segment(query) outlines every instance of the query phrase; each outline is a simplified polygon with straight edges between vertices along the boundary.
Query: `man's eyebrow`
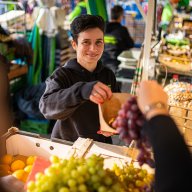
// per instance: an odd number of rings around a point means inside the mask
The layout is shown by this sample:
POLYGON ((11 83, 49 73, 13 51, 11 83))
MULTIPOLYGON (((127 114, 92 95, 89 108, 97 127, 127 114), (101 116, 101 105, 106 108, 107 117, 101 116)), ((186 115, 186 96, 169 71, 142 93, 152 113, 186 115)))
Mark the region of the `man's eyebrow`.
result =
MULTIPOLYGON (((85 41, 90 40, 92 39, 84 39, 81 41, 85 41)), ((95 40, 102 40, 103 42, 103 38, 99 38, 97 39, 95 40)))
POLYGON ((83 39, 83 41, 89 40, 91 39, 83 39))

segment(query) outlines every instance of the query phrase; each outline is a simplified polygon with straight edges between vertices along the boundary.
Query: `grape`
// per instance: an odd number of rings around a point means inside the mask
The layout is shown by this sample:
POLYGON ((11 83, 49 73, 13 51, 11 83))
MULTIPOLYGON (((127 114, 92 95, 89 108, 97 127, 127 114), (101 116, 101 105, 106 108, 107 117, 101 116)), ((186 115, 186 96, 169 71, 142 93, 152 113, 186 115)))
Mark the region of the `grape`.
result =
POLYGON ((151 153, 151 145, 149 141, 142 128, 144 123, 145 123, 145 118, 139 108, 137 104, 137 101, 135 96, 131 96, 127 101, 121 108, 118 113, 118 115, 112 125, 116 129, 119 134, 119 138, 129 145, 133 139, 135 142, 135 146, 140 150, 139 154, 137 158, 138 161, 141 166, 145 163, 149 165, 150 167, 154 168, 155 164, 152 158, 151 153))
POLYGON ((70 190, 68 188, 64 187, 63 187, 59 189, 59 192, 70 192, 70 190))
POLYGON ((35 178, 35 182, 30 182, 27 187, 27 191, 30 192, 44 191, 49 192, 53 191, 64 192, 78 192, 76 191, 83 192, 97 192, 101 191, 102 192, 108 191, 115 192, 117 191, 122 192, 126 192, 123 185, 113 171, 104 168, 104 158, 96 155, 93 155, 86 159, 84 158, 77 158, 71 157, 70 159, 66 160, 59 159, 58 157, 51 157, 51 166, 45 169, 44 173, 38 173, 35 178), (118 191, 117 189, 118 186, 118 191))
POLYGON ((79 191, 83 192, 87 192, 87 188, 86 185, 82 184, 81 185, 80 184, 78 188, 79 190, 79 191))
POLYGON ((152 192, 154 187, 153 185, 154 183, 154 175, 147 172, 147 170, 140 168, 135 168, 132 163, 130 164, 124 164, 121 168, 116 164, 114 164, 113 169, 113 170, 115 173, 120 179, 120 180, 124 185, 126 191, 129 192, 147 192, 145 191, 152 192))

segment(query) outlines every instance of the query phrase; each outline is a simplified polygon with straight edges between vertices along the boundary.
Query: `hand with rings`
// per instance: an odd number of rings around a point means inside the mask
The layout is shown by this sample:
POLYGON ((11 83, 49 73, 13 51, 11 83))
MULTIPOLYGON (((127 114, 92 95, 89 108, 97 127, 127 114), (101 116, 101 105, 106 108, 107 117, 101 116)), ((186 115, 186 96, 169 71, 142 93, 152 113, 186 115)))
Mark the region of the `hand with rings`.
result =
POLYGON ((91 94, 89 98, 91 101, 97 104, 101 104, 106 100, 110 99, 112 96, 112 92, 110 88, 106 85, 101 82, 97 82, 93 87, 91 94))

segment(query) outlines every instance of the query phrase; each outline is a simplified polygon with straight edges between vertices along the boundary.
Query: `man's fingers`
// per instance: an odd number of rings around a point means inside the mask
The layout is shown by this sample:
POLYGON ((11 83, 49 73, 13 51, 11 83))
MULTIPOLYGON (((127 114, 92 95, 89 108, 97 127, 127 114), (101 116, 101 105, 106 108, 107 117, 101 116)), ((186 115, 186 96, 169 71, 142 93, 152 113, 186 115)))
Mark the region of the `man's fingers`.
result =
POLYGON ((101 104, 105 101, 100 97, 94 96, 95 95, 90 95, 90 100, 95 103, 97 104, 101 104))
POLYGON ((98 133, 96 134, 99 134, 103 135, 107 137, 109 137, 116 134, 117 133, 114 133, 108 132, 100 130, 96 132, 98 133))
POLYGON ((101 88, 100 88, 95 91, 94 89, 93 94, 94 96, 103 98, 104 100, 108 99, 108 95, 107 95, 106 91, 101 88))
POLYGON ((106 85, 102 83, 98 84, 98 85, 97 89, 98 87, 97 92, 105 99, 110 99, 112 95, 112 92, 110 88, 106 85))

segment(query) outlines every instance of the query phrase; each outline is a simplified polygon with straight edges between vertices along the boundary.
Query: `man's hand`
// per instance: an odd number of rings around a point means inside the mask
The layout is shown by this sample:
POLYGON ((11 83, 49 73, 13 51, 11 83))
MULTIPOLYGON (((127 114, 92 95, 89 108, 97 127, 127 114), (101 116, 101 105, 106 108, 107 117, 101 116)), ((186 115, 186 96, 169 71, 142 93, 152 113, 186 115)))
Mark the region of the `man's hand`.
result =
POLYGON ((116 135, 118 133, 113 133, 100 130, 96 132, 98 133, 96 134, 100 134, 106 136, 104 137, 109 137, 113 135, 116 135))
POLYGON ((109 100, 112 96, 112 92, 110 88, 108 88, 110 87, 100 82, 97 82, 93 87, 91 94, 89 98, 91 101, 97 104, 100 104, 104 103, 105 100, 109 100))

